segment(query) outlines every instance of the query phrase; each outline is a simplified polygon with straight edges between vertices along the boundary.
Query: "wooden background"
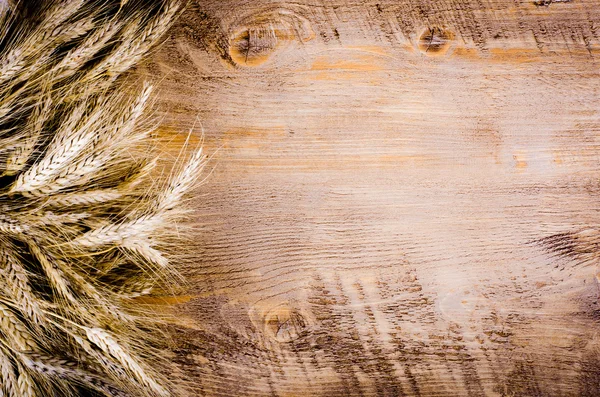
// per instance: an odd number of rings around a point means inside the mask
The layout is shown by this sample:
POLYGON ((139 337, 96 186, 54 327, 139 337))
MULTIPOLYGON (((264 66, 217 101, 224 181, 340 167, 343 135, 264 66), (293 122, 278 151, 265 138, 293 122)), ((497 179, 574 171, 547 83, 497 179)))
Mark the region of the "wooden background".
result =
POLYGON ((600 322, 598 249, 600 242, 600 72, 600 1, 594 0, 551 1, 487 0, 284 0, 193 0, 163 47, 138 72, 160 84, 157 108, 164 118, 163 133, 183 133, 191 127, 198 138, 202 129, 214 169, 195 201, 200 212, 191 267, 184 269, 193 291, 180 308, 182 345, 177 360, 195 377, 193 396, 600 396, 600 322))

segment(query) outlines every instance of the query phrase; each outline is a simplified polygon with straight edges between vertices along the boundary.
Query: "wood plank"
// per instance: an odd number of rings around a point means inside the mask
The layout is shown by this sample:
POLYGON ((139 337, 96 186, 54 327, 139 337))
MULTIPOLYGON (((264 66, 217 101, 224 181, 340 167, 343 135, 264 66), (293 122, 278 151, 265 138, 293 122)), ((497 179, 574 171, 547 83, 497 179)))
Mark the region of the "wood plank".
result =
POLYGON ((216 0, 193 2, 163 48, 138 72, 161 83, 158 107, 164 112, 164 130, 203 132, 214 170, 197 198, 199 231, 190 266, 183 270, 193 288, 191 299, 179 309, 190 329, 182 330, 181 364, 196 378, 194 396, 597 396, 600 389, 600 321, 598 250, 600 145, 600 77, 598 73, 600 2, 491 0, 271 1, 216 0))

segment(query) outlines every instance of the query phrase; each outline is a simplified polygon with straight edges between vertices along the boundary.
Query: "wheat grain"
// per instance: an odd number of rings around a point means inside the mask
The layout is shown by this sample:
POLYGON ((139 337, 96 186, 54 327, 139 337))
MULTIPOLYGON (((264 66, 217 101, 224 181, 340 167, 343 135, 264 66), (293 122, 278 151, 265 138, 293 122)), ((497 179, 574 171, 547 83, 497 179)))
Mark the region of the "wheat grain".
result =
POLYGON ((11 234, 21 234, 28 230, 28 226, 17 221, 9 217, 10 216, 0 214, 0 232, 11 234))
POLYGON ((17 385, 18 395, 21 397, 36 397, 37 394, 34 387, 34 383, 31 377, 23 368, 19 366, 19 374, 17 380, 17 385))

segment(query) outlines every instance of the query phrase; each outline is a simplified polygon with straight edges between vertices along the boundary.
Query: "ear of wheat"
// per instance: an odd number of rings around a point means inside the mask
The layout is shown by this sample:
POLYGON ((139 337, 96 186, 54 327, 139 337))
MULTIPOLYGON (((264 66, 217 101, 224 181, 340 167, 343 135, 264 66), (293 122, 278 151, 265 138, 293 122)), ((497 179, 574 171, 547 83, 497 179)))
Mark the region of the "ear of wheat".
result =
POLYGON ((32 396, 166 396, 172 394, 172 385, 166 377, 161 356, 161 321, 131 299, 158 289, 164 292, 176 277, 169 260, 169 245, 177 241, 173 225, 186 213, 184 196, 196 183, 205 161, 201 151, 197 151, 186 164, 177 166, 170 179, 156 184, 153 151, 149 149, 153 128, 144 115, 151 101, 152 86, 145 84, 136 95, 124 95, 119 77, 139 61, 164 35, 182 6, 178 0, 156 2, 71 0, 45 1, 36 19, 22 16, 28 13, 0 0, 0 145, 0 394, 11 397, 32 396))

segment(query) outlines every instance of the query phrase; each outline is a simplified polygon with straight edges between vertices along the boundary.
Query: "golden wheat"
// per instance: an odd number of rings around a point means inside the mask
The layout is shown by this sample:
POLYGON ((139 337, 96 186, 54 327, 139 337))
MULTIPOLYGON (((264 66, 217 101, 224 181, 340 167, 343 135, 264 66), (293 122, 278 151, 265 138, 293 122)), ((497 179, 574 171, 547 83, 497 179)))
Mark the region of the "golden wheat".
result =
POLYGON ((10 397, 69 396, 166 396, 174 394, 172 381, 167 380, 168 364, 161 360, 162 321, 131 300, 136 297, 170 289, 178 277, 164 248, 174 243, 175 225, 186 212, 185 196, 197 183, 206 158, 198 149, 171 178, 155 180, 156 155, 150 139, 156 123, 145 116, 151 103, 152 86, 146 83, 134 94, 124 94, 122 76, 160 41, 182 8, 179 0, 156 2, 72 0, 42 1, 39 15, 30 19, 20 3, 0 3, 0 231, 0 394, 10 397))

